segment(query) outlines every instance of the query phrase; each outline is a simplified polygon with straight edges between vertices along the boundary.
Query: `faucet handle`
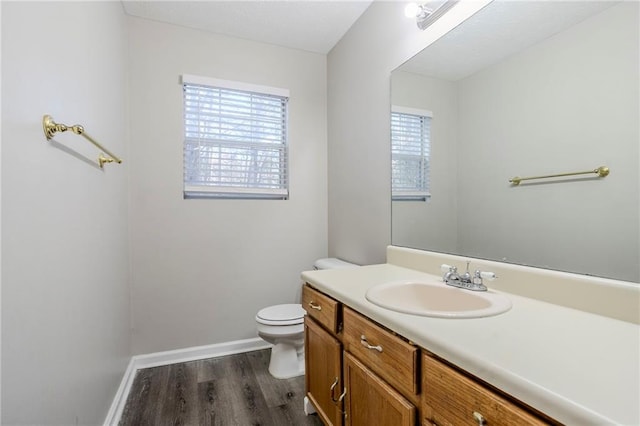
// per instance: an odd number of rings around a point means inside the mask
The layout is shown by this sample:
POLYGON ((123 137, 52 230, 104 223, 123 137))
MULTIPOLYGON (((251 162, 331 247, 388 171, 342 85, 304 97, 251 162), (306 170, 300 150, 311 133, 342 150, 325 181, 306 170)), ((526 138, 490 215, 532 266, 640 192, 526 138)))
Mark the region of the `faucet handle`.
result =
POLYGON ((480 271, 480 275, 482 278, 487 280, 492 281, 497 278, 496 274, 492 272, 484 271, 480 271))
POLYGON ((455 272, 459 269, 454 266, 448 265, 446 263, 442 263, 444 264, 440 265, 440 270, 443 272, 455 272))

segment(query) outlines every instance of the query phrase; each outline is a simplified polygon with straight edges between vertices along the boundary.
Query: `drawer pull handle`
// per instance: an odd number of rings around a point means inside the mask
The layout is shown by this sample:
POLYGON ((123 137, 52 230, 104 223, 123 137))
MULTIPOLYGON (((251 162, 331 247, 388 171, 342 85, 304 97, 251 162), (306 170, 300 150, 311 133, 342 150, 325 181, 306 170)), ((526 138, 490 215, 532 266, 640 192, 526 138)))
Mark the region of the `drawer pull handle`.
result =
POLYGON ((365 335, 361 335, 361 344, 367 348, 368 349, 377 350, 378 352, 382 352, 383 350, 382 346, 379 345, 375 346, 369 344, 367 340, 365 335))
POLYGON ((322 308, 321 306, 316 304, 312 301, 308 304, 310 308, 320 311, 322 310, 322 308))
POLYGON ((486 423, 486 421, 483 415, 479 413, 474 411, 473 414, 474 420, 477 422, 478 426, 484 426, 486 423))
POLYGON ((339 381, 339 377, 335 377, 335 381, 333 383, 330 388, 330 394, 331 400, 335 403, 337 403, 339 401, 334 398, 334 390, 337 385, 339 381))

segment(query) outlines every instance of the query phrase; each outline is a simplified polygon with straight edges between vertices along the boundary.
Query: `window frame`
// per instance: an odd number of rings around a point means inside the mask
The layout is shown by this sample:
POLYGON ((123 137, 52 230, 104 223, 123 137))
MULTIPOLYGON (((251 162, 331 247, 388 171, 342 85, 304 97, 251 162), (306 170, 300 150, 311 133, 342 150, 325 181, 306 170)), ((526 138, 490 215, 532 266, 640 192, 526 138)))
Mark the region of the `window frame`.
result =
MULTIPOLYGON (((431 197, 430 160, 431 162, 431 147, 432 143, 431 138, 433 114, 430 110, 392 105, 390 117, 391 165, 391 187, 392 201, 428 201, 431 197), (400 190, 394 186, 394 157, 399 154, 394 154, 394 148, 395 142, 393 126, 393 114, 416 117, 420 118, 422 127, 420 136, 421 140, 420 144, 421 154, 412 156, 419 158, 419 161, 424 162, 422 166, 422 171, 421 182, 415 185, 409 190, 400 190), (426 132, 424 126, 427 126, 426 132)), ((404 156, 412 157, 405 153, 404 156)))
MULTIPOLYGON (((222 199, 272 199, 285 200, 289 199, 289 140, 288 136, 289 124, 288 114, 290 93, 288 89, 253 84, 249 83, 205 77, 188 74, 183 74, 180 81, 183 93, 183 195, 184 199, 197 198, 222 199), (188 120, 199 118, 202 111, 198 110, 197 115, 188 116, 187 97, 187 85, 191 88, 201 86, 207 89, 216 91, 233 92, 237 94, 254 95, 265 98, 271 97, 275 100, 279 99, 282 103, 282 126, 280 138, 282 142, 260 142, 258 137, 249 137, 245 140, 228 141, 223 138, 209 137, 198 128, 196 137, 188 137, 188 120), (231 177, 228 185, 223 185, 221 181, 199 184, 194 184, 188 180, 187 157, 194 152, 188 149, 188 143, 195 144, 206 144, 212 152, 217 146, 219 151, 227 150, 234 151, 233 143, 238 143, 238 150, 249 150, 252 146, 259 152, 260 148, 264 151, 279 152, 280 158, 276 163, 280 173, 275 175, 280 182, 272 187, 264 187, 258 184, 251 187, 251 182, 235 182, 231 177)), ((215 171, 219 169, 212 169, 210 177, 213 178, 215 171)), ((247 121, 253 119, 255 115, 250 115, 247 121)), ((218 115, 211 121, 220 120, 218 115)), ((198 166, 192 171, 199 172, 198 166)), ((253 105, 253 100, 245 105, 253 105)), ((222 133, 219 129, 218 136, 222 133)))

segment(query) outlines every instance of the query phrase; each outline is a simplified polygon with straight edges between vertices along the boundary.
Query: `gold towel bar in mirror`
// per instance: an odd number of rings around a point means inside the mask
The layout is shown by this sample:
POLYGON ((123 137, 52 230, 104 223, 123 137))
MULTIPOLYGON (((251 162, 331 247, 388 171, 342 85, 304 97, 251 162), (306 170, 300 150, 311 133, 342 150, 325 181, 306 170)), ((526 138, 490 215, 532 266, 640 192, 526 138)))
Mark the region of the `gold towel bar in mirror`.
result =
POLYGON ((55 123, 53 119, 50 115, 43 115, 43 130, 47 140, 50 140, 58 132, 63 132, 70 130, 74 133, 82 136, 99 149, 108 155, 108 157, 101 153, 98 158, 98 163, 101 169, 104 164, 114 162, 121 163, 122 160, 105 148, 86 133, 83 126, 79 125, 67 126, 63 124, 55 123))
POLYGON ((592 170, 577 172, 564 173, 547 175, 530 177, 514 177, 508 181, 514 186, 519 185, 522 181, 529 180, 550 178, 570 176, 586 174, 596 174, 600 177, 606 177, 609 173, 609 168, 605 166, 602 166, 592 170))

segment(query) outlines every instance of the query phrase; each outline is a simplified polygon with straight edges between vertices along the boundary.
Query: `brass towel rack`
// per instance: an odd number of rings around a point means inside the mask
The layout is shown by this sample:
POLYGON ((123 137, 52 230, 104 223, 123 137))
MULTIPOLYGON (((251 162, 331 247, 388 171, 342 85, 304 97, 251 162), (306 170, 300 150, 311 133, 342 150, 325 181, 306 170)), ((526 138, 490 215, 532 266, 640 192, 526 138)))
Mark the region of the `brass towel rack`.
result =
POLYGON ((547 175, 528 177, 520 177, 516 176, 508 180, 514 186, 519 185, 522 181, 529 180, 541 179, 570 176, 588 174, 596 174, 600 177, 606 177, 609 173, 609 168, 605 166, 602 166, 595 169, 586 171, 564 173, 547 175))
POLYGON ((119 164, 123 161, 100 144, 86 133, 83 126, 79 125, 68 126, 60 123, 56 123, 50 115, 43 115, 43 130, 47 140, 50 140, 58 132, 63 132, 70 130, 75 134, 83 136, 86 139, 99 149, 108 155, 108 157, 101 153, 98 158, 98 163, 101 169, 105 165, 103 164, 115 162, 119 164))

